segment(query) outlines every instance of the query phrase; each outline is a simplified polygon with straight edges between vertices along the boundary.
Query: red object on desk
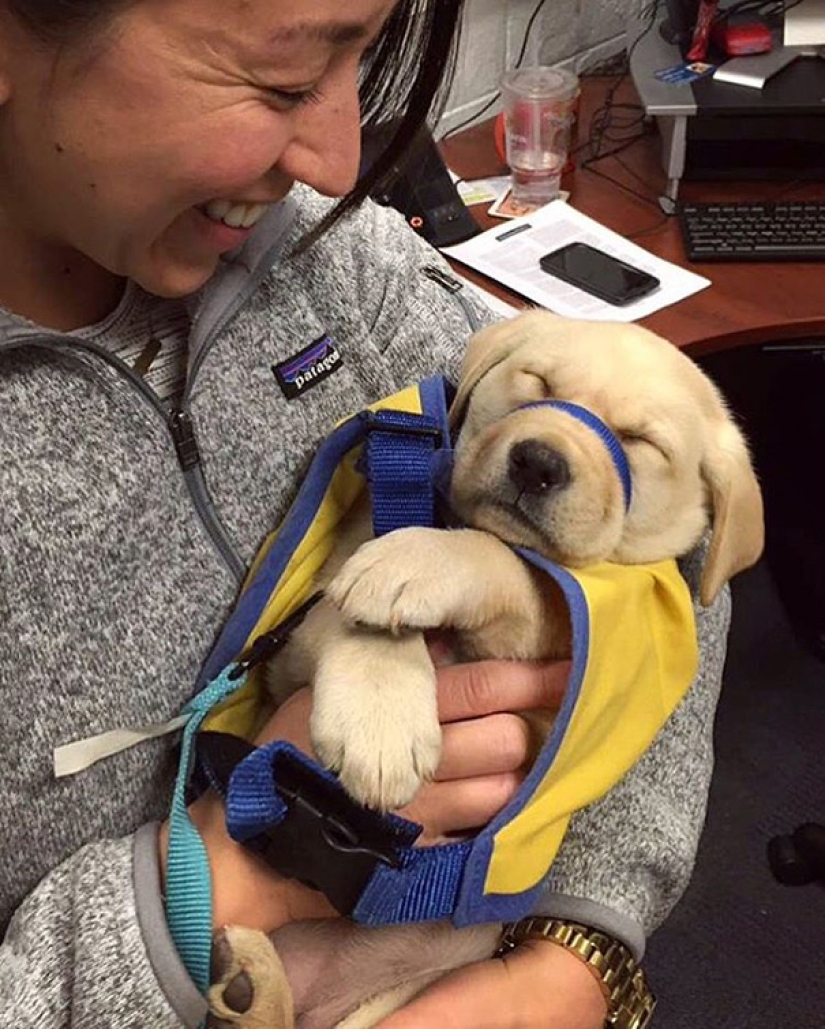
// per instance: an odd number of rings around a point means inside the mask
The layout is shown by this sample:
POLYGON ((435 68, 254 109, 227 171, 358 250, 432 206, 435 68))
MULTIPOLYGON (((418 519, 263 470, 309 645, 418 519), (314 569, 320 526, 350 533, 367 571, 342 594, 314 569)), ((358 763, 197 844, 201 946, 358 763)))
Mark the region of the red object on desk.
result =
POLYGON ((700 0, 700 4, 693 34, 691 46, 687 54, 688 61, 704 61, 708 51, 711 31, 717 12, 719 0, 700 0))
POLYGON ((769 52, 773 47, 773 37, 767 26, 762 21, 732 22, 723 19, 717 22, 712 28, 712 39, 714 44, 728 56, 742 56, 769 52))

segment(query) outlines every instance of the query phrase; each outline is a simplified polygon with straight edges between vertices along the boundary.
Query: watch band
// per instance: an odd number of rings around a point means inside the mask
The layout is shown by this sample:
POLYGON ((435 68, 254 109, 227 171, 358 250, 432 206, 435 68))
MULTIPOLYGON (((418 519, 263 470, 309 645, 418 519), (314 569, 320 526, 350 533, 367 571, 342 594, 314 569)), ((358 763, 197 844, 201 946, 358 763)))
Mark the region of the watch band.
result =
POLYGON ((649 1024, 657 1002, 647 983, 644 973, 627 946, 605 933, 580 924, 542 916, 532 916, 506 926, 496 956, 504 956, 526 940, 543 939, 562 947, 574 954, 588 966, 602 985, 608 1007, 608 1014, 604 1025, 609 1029, 645 1029, 649 1024))

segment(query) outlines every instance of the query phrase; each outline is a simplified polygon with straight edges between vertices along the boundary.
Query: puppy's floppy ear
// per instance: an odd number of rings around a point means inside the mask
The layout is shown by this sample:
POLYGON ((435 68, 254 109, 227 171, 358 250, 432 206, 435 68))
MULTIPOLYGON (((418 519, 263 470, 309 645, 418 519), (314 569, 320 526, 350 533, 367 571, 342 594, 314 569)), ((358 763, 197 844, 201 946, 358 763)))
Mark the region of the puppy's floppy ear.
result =
POLYGON ((472 390, 483 376, 521 347, 542 339, 574 338, 582 323, 578 320, 567 318, 546 310, 528 308, 517 316, 491 324, 475 333, 469 341, 462 366, 461 376, 456 396, 450 410, 450 423, 454 428, 461 422, 472 390))
POLYGON ((475 333, 469 341, 462 364, 461 377, 458 385, 457 392, 450 409, 450 423, 454 428, 461 422, 472 390, 481 378, 495 366, 505 359, 521 342, 520 334, 512 328, 512 319, 489 325, 475 333))
POLYGON ((703 605, 709 605, 725 583, 737 573, 754 564, 762 553, 764 542, 764 521, 762 496, 744 439, 736 426, 729 419, 717 425, 707 447, 702 464, 702 473, 710 491, 713 511, 711 544, 703 570, 700 587, 700 598, 703 605))

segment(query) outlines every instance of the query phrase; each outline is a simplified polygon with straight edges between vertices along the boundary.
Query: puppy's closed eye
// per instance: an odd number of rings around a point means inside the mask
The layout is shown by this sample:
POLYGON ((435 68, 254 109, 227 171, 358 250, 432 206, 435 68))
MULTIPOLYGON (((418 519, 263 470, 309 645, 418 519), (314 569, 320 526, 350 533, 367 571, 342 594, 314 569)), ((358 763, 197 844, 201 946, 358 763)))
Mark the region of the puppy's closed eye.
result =
POLYGON ((553 397, 553 391, 551 385, 542 375, 527 370, 523 370, 518 374, 517 383, 519 391, 529 401, 549 399, 553 397))
POLYGON ((667 460, 672 460, 672 454, 670 449, 662 440, 643 430, 618 430, 616 434, 623 446, 630 448, 635 448, 648 447, 656 451, 667 460))

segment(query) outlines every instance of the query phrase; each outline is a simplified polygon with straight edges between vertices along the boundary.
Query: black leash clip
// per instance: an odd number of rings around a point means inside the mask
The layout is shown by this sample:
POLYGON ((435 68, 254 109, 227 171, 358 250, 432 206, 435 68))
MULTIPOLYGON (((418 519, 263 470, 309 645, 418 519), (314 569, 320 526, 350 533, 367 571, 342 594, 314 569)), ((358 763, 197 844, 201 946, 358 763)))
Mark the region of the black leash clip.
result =
POLYGON ((313 594, 290 615, 270 631, 257 637, 248 649, 238 660, 235 666, 228 674, 228 678, 233 681, 237 679, 254 667, 273 656, 287 643, 292 633, 302 622, 311 609, 319 602, 323 595, 321 590, 313 594))

